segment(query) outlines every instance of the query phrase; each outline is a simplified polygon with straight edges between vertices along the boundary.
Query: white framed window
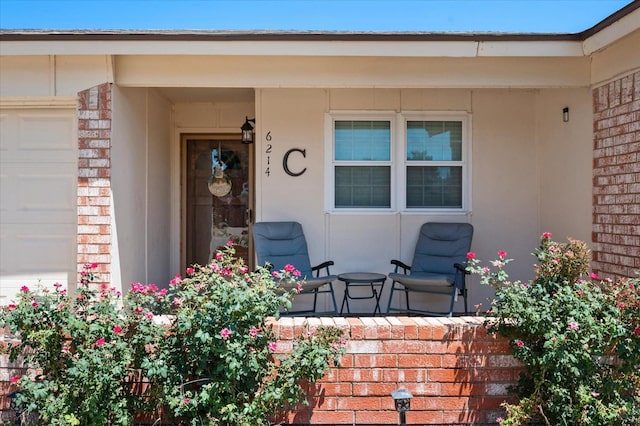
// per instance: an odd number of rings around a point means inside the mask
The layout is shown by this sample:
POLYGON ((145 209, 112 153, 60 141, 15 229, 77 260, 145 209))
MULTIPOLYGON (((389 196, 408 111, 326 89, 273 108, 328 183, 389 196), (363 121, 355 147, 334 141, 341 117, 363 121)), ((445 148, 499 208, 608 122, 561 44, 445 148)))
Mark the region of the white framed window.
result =
POLYGON ((403 187, 400 191, 402 208, 409 211, 452 212, 464 212, 470 210, 470 196, 471 192, 470 177, 470 116, 466 113, 402 113, 401 118, 402 123, 401 148, 402 167, 398 171, 403 187))
POLYGON ((327 174, 330 178, 326 188, 325 197, 328 210, 339 211, 391 211, 394 205, 393 186, 393 144, 396 116, 392 114, 327 114, 326 133, 329 137, 327 145, 327 163, 330 167, 327 174))
POLYGON ((405 112, 401 113, 351 112, 336 112, 325 115, 325 149, 326 167, 325 204, 327 211, 342 212, 389 211, 444 213, 466 212, 470 210, 470 114, 464 113, 405 112))

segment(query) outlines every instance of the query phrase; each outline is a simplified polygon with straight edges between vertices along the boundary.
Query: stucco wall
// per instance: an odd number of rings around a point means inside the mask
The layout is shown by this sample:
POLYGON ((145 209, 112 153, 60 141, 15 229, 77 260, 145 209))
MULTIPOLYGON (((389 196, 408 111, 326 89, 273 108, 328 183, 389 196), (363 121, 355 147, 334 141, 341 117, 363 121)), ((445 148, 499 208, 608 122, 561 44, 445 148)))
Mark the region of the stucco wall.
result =
POLYGON ((112 265, 114 285, 126 289, 131 282, 154 282, 160 286, 168 285, 167 279, 175 272, 169 270, 169 241, 167 237, 169 229, 170 195, 169 174, 170 104, 148 88, 122 88, 114 87, 113 94, 112 154, 113 231, 112 265))
MULTIPOLYGON (((582 141, 588 132, 576 130, 588 126, 587 106, 588 92, 580 89, 542 92, 534 90, 382 89, 261 89, 258 98, 259 131, 256 139, 257 165, 258 220, 297 220, 302 223, 309 241, 312 264, 329 259, 336 261, 333 273, 361 270, 385 273, 391 272, 390 260, 395 257, 410 263, 420 224, 430 220, 468 221, 476 227, 472 249, 483 259, 493 259, 500 248, 517 260, 509 270, 514 278, 527 279, 531 277, 533 259, 530 254, 537 245, 540 232, 551 229, 578 238, 590 236, 589 213, 591 209, 589 187, 590 161, 580 161, 590 154, 590 147, 582 141), (466 111, 472 113, 472 210, 468 213, 440 215, 396 212, 355 214, 328 212, 324 209, 323 197, 326 179, 323 163, 324 133, 323 125, 324 113, 342 110, 364 111, 466 111), (301 177, 289 177, 281 167, 282 155, 291 148, 306 149, 306 158, 296 157, 295 169, 308 168, 301 177), (573 106, 570 123, 562 123, 562 109, 567 101, 573 106), (566 211, 576 211, 577 219, 566 211), (268 161, 271 174, 265 174, 268 161), (273 138, 265 142, 267 133, 273 138)), ((471 278, 470 306, 481 303, 486 308, 493 291, 471 278)))

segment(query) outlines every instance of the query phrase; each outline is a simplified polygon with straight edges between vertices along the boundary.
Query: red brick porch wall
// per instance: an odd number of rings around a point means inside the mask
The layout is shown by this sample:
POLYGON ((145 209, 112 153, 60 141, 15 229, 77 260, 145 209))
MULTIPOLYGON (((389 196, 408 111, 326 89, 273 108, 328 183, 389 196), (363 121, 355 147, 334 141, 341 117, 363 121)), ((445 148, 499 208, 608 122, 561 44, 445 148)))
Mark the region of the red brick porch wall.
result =
MULTIPOLYGON (((404 387, 412 393, 411 408, 406 417, 407 423, 416 425, 495 424, 495 419, 502 414, 500 404, 508 398, 507 387, 516 383, 522 367, 509 353, 509 344, 505 339, 487 335, 482 317, 440 318, 402 317, 376 317, 372 318, 308 318, 308 327, 312 329, 320 324, 341 327, 348 336, 347 353, 342 359, 340 367, 334 369, 318 383, 310 386, 310 406, 290 414, 286 420, 287 424, 376 425, 397 425, 399 420, 390 392, 404 387)), ((305 318, 282 318, 275 324, 274 329, 279 337, 279 349, 286 352, 294 337, 306 332, 305 318)))
POLYGON ((593 189, 593 258, 592 269, 603 277, 633 277, 640 268, 640 70, 592 90, 593 91, 594 127, 593 189))
MULTIPOLYGON (((411 411, 407 413, 407 423, 417 425, 495 424, 495 419, 502 414, 500 404, 508 398, 507 387, 516 382, 522 367, 509 353, 508 342, 503 338, 487 335, 482 317, 441 318, 397 317, 355 318, 301 318, 290 317, 273 323, 278 339, 278 351, 285 352, 291 348, 293 338, 322 324, 341 327, 348 338, 347 353, 342 359, 340 367, 334 369, 319 382, 309 386, 310 405, 289 414, 284 421, 289 424, 316 425, 398 425, 398 415, 394 408, 391 392, 399 388, 407 388, 412 394, 411 411)), ((1 356, 0 364, 1 421, 11 419, 6 395, 13 390, 8 382, 11 376, 20 373, 20 366, 9 365, 6 356, 1 356)))

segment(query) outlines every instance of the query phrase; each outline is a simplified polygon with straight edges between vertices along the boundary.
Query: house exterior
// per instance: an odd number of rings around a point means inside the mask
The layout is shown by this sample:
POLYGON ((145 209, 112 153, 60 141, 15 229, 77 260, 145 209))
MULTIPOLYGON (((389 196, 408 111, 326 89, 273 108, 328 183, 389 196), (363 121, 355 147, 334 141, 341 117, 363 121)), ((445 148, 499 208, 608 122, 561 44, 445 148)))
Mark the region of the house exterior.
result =
MULTIPOLYGON (((153 282, 163 287, 191 262, 206 262, 216 248, 232 238, 239 253, 253 264, 250 224, 256 221, 295 220, 303 224, 313 264, 334 259, 333 273, 354 271, 391 272, 391 258, 410 263, 420 224, 429 221, 459 221, 474 224, 473 249, 481 259, 492 260, 500 249, 516 260, 509 270, 514 279, 532 278, 533 252, 543 231, 551 232, 554 239, 576 238, 593 244, 594 270, 604 276, 632 276, 640 267, 640 6, 635 1, 591 29, 579 34, 477 34, 185 31, 0 31, 0 303, 6 304, 22 285, 63 283, 73 288, 83 264, 96 263, 102 280, 126 291, 130 282, 153 282), (242 144, 240 130, 246 119, 254 119, 254 143, 242 144), (232 186, 228 194, 213 195, 207 183, 232 186), (215 181, 216 163, 223 179, 215 181)), ((472 278, 469 287, 470 305, 488 306, 492 291, 472 278)))

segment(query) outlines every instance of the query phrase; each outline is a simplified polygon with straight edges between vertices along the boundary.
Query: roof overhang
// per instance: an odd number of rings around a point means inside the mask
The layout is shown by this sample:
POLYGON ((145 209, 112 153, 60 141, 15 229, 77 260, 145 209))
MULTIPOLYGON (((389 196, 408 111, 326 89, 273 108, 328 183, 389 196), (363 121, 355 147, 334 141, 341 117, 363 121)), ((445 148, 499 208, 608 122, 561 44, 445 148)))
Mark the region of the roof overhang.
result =
POLYGON ((494 57, 498 56, 525 57, 565 57, 588 56, 640 28, 640 1, 634 1, 588 30, 572 34, 454 33, 406 32, 364 32, 268 31, 164 31, 72 30, 68 31, 46 30, 0 30, 0 55, 232 55, 255 56, 348 56, 415 57, 494 57))

